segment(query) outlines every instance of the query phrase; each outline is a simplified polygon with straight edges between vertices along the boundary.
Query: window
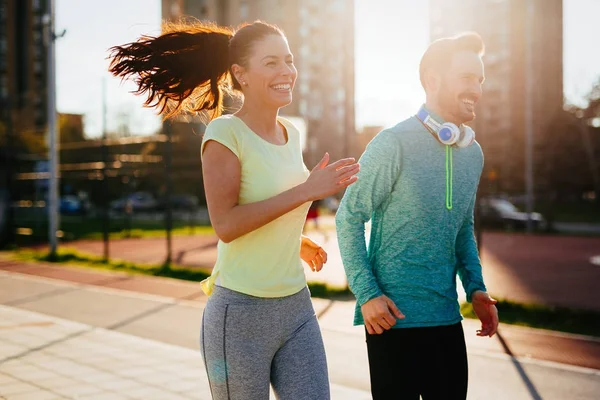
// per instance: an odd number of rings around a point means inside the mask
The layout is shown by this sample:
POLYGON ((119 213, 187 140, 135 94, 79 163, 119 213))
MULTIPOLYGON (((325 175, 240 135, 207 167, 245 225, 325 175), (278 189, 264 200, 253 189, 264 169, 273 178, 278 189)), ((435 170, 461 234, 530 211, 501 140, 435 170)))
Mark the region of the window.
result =
POLYGON ((310 105, 309 114, 309 118, 314 119, 320 119, 322 115, 323 111, 323 109, 322 104, 321 104, 314 102, 310 105))
POLYGON ((43 57, 44 51, 44 50, 41 45, 37 45, 35 46, 34 47, 34 55, 36 59, 40 59, 43 57))
POLYGON ((299 113, 301 116, 305 116, 307 112, 308 106, 307 102, 305 99, 301 99, 299 105, 299 113))
POLYGON ((6 76, 2 76, 0 79, 0 98, 4 98, 8 97, 8 88, 6 76))
POLYGON ((40 125, 41 123, 42 125, 45 116, 44 113, 44 111, 38 108, 34 110, 34 119, 36 120, 36 124, 40 125))
POLYGON ((310 56, 310 47, 306 44, 302 44, 299 50, 299 52, 302 58, 305 58, 310 56))
POLYGON ((243 20, 247 19, 249 15, 249 6, 247 2, 246 1, 242 1, 239 6, 240 18, 243 20))
POLYGON ((343 104, 336 106, 336 115, 339 120, 344 120, 346 115, 346 112, 345 107, 343 104))
POLYGON ((171 3, 170 12, 170 13, 172 17, 176 17, 180 16, 181 10, 180 11, 180 6, 178 0, 176 0, 171 3))
POLYGON ((309 93, 310 89, 308 84, 306 81, 302 81, 299 86, 299 90, 301 95, 306 95, 309 93))
POLYGON ((310 30, 307 24, 301 24, 299 31, 301 37, 304 38, 308 37, 309 35, 309 30, 310 30))
POLYGON ((318 141, 316 137, 310 137, 309 140, 309 144, 310 152, 314 153, 316 150, 318 145, 318 141))

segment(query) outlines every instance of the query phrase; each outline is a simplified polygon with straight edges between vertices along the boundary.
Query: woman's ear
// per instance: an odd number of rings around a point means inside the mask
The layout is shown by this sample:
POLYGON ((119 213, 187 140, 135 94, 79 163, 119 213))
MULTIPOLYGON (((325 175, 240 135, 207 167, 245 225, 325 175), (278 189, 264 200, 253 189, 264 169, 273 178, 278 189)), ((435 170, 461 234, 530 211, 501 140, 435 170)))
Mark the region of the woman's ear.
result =
POLYGON ((231 67, 231 70, 234 77, 237 81, 242 87, 247 86, 247 82, 245 78, 245 69, 241 66, 237 64, 233 64, 231 67))

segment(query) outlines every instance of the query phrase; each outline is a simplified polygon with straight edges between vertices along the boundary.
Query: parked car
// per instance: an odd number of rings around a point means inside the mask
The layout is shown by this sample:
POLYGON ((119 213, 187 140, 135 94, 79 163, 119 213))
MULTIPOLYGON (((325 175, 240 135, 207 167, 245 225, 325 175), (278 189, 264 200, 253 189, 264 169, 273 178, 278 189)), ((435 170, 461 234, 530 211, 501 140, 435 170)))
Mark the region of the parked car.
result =
POLYGON ((127 195, 111 202, 110 205, 111 210, 121 212, 126 212, 129 207, 130 207, 131 212, 146 212, 153 211, 157 208, 158 203, 152 194, 147 192, 137 192, 127 195))
POLYGON ((479 202, 480 212, 479 216, 481 224, 484 228, 496 228, 508 230, 525 230, 527 226, 527 222, 530 217, 535 231, 541 230, 546 227, 546 222, 544 218, 540 213, 534 212, 530 214, 521 211, 512 203, 509 200, 500 198, 482 198, 479 202))
POLYGON ((340 203, 338 199, 332 196, 328 197, 323 200, 323 206, 330 212, 334 214, 336 214, 339 207, 339 203, 340 203))
POLYGON ((80 198, 74 195, 66 195, 61 197, 59 207, 61 214, 66 215, 85 215, 89 212, 91 207, 88 201, 80 198))
MULTIPOLYGON (((170 196, 171 209, 174 211, 185 211, 189 212, 197 210, 199 204, 199 200, 197 196, 186 194, 174 194, 170 196)), ((164 198, 159 200, 157 207, 158 210, 164 211, 166 208, 166 202, 164 198)))

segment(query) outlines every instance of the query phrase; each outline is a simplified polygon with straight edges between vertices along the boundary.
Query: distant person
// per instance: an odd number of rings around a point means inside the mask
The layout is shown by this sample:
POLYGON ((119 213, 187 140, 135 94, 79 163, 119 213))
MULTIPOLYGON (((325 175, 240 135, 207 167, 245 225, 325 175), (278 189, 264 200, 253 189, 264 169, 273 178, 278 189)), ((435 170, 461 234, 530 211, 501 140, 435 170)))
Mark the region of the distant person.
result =
POLYGON ((496 303, 487 293, 482 276, 482 269, 474 236, 473 217, 475 198, 483 165, 483 154, 471 128, 463 124, 475 119, 475 106, 482 94, 484 44, 476 33, 468 33, 456 37, 437 40, 428 47, 421 60, 420 79, 426 94, 426 102, 415 115, 380 133, 370 142, 360 160, 361 168, 358 182, 346 191, 337 213, 336 220, 340 251, 350 287, 357 300, 354 323, 365 325, 373 399, 414 400, 450 400, 466 398, 468 375, 467 355, 456 288, 456 274, 460 277, 467 296, 482 324, 476 335, 492 337, 496 332, 498 323, 496 303), (365 224, 371 220, 370 242, 367 249, 365 239, 365 224))
POLYGON ((319 200, 312 203, 308 211, 303 229, 303 234, 309 231, 309 228, 322 235, 325 243, 330 239, 327 232, 319 222, 321 213, 320 210, 324 200, 319 200))
POLYGON ((315 201, 310 205, 306 218, 306 222, 304 226, 303 233, 308 229, 308 224, 312 224, 315 229, 318 230, 319 226, 318 222, 319 216, 319 209, 320 201, 315 201))
POLYGON ((299 130, 287 120, 278 116, 279 109, 291 103, 297 72, 286 37, 278 27, 261 22, 244 25, 235 31, 204 22, 196 23, 167 25, 159 37, 142 37, 139 41, 113 48, 111 72, 120 77, 136 76, 139 93, 148 93, 147 105, 156 107, 168 117, 187 112, 207 112, 210 118, 202 144, 203 178, 211 222, 219 238, 217 262, 210 277, 201 284, 209 297, 203 316, 201 346, 213 398, 259 400, 269 398, 270 383, 279 399, 330 399, 330 394, 324 346, 306 282, 301 260, 305 261, 313 271, 320 271, 328 256, 320 246, 302 235, 302 227, 311 202, 337 193, 355 182, 359 167, 353 158, 343 159, 331 164, 327 153, 311 172, 303 164, 299 130), (221 116, 224 93, 242 94, 243 104, 236 114, 221 116))

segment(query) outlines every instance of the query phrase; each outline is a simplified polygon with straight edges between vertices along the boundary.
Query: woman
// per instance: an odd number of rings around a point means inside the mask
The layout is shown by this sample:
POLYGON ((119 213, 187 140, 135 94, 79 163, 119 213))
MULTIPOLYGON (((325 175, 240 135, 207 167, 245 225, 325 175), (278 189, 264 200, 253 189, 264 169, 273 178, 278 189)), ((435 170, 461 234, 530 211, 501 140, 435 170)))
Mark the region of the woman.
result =
POLYGON ((137 76, 138 93, 148 93, 147 106, 155 106, 168 117, 185 111, 208 112, 211 121, 207 127, 201 149, 205 190, 211 222, 219 238, 217 262, 210 278, 201 284, 209 298, 203 315, 201 345, 212 394, 215 399, 269 399, 269 384, 280 399, 326 399, 330 397, 325 351, 301 263, 301 258, 315 271, 320 271, 328 256, 321 247, 302 235, 302 227, 311 202, 337 193, 356 181, 359 167, 353 158, 343 159, 331 164, 327 153, 310 173, 303 163, 298 130, 287 120, 278 116, 279 109, 290 103, 297 73, 286 38, 277 27, 261 22, 245 25, 235 32, 212 24, 198 22, 190 25, 169 25, 158 38, 144 37, 137 42, 113 48, 111 72, 121 77, 137 76), (242 107, 233 115, 221 116, 223 92, 242 93, 242 107))

